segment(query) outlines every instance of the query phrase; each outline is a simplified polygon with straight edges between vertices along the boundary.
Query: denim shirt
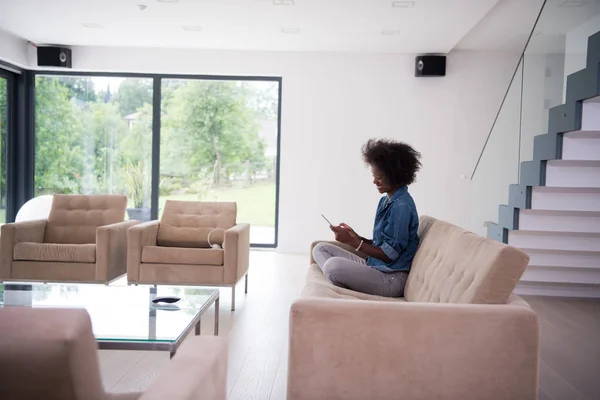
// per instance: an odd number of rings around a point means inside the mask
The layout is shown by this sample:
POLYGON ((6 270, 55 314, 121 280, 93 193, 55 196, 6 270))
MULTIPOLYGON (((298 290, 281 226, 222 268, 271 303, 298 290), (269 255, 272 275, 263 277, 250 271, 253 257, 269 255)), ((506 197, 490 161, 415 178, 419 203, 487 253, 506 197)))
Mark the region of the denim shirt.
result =
POLYGON ((390 198, 382 197, 377 208, 373 233, 373 246, 380 247, 386 255, 392 261, 388 263, 373 257, 367 257, 367 265, 385 273, 404 271, 409 271, 419 243, 418 231, 419 219, 414 201, 406 186, 396 190, 390 198))

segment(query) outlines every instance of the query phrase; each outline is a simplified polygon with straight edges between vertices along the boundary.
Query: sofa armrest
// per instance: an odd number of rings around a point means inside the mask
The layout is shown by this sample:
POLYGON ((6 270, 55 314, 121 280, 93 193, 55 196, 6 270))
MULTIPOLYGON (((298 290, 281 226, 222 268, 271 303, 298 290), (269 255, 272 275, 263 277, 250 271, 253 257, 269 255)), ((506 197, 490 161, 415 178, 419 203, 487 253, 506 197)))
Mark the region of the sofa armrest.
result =
POLYGON ((200 337, 189 337, 178 350, 165 371, 153 383, 145 393, 138 400, 162 400, 166 399, 179 400, 226 400, 227 356, 227 343, 225 338, 202 336, 200 337))
POLYGON ((126 273, 127 257, 127 229, 140 223, 141 221, 131 220, 98 227, 96 231, 96 280, 108 282, 126 273))
POLYGON ((249 265, 250 235, 250 224, 241 223, 225 231, 223 246, 224 250, 224 283, 231 284, 237 283, 241 277, 247 273, 249 265))
POLYGON ((23 242, 43 243, 46 225, 47 220, 36 220, 34 221, 27 221, 15 223, 9 223, 5 224, 0 227, 0 280, 11 278, 12 271, 13 253, 14 245, 23 242))
POLYGON ((367 256, 366 254, 362 252, 358 252, 351 246, 340 242, 334 241, 325 241, 321 240, 323 241, 316 241, 311 244, 310 251, 310 263, 311 265, 316 263, 313 257, 313 250, 316 245, 320 243, 327 243, 335 245, 356 255, 366 260, 367 256))
POLYGON ((159 227, 160 223, 158 220, 154 220, 136 225, 128 229, 127 234, 127 275, 128 283, 138 283, 139 278, 142 250, 144 246, 156 246, 159 227))
POLYGON ((290 338, 287 400, 312 399, 345 400, 375 398, 380 400, 403 398, 418 400, 435 399, 536 399, 537 393, 539 342, 539 327, 537 315, 529 307, 508 305, 484 305, 433 303, 407 303, 330 299, 299 299, 292 306, 290 316, 290 338))

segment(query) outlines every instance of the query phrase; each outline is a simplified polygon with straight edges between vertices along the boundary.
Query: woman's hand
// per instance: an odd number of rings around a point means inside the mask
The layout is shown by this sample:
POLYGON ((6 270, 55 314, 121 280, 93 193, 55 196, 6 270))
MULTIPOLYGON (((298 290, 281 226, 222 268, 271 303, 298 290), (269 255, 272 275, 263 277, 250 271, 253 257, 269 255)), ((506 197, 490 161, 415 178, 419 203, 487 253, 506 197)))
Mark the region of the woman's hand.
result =
POLYGON ((343 223, 338 226, 331 226, 330 229, 334 232, 336 241, 349 245, 356 248, 360 245, 361 238, 351 227, 344 223, 343 223))

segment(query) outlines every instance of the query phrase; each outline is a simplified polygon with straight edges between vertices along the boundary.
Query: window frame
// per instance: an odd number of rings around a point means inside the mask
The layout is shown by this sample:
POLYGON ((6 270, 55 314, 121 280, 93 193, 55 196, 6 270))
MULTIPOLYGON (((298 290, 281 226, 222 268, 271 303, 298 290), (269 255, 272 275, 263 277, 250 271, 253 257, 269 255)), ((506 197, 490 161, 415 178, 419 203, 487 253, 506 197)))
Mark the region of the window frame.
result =
MULTIPOLYGON (((17 192, 26 189, 27 193, 22 193, 22 197, 29 199, 33 197, 35 161, 35 82, 37 76, 69 76, 130 78, 153 79, 153 113, 151 171, 151 217, 154 221, 158 216, 160 169, 160 142, 162 95, 162 79, 194 80, 231 81, 251 81, 274 82, 278 83, 277 130, 277 150, 275 187, 275 210, 274 243, 251 243, 252 248, 277 248, 279 236, 280 165, 281 161, 281 143, 282 77, 274 76, 217 75, 173 74, 102 72, 89 72, 65 70, 36 70, 31 72, 30 83, 33 95, 27 110, 29 115, 23 116, 30 121, 31 127, 29 134, 31 141, 31 149, 29 149, 29 157, 26 158, 27 168, 30 172, 31 180, 27 184, 28 188, 17 188, 17 192)), ((11 191, 7 189, 7 196, 11 191)), ((7 209, 7 219, 9 214, 7 209)))

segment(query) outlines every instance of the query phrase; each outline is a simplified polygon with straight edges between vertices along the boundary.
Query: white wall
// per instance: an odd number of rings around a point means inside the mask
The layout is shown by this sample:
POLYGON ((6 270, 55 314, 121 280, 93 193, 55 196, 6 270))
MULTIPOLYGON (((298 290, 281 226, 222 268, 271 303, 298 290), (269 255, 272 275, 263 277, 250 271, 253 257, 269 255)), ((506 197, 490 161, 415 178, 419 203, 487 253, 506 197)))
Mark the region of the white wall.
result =
POLYGON ((320 216, 322 212, 334 221, 345 221, 367 236, 370 232, 378 195, 371 183, 370 173, 361 161, 360 147, 370 137, 384 137, 407 141, 423 153, 423 169, 411 190, 422 214, 428 214, 465 226, 469 219, 469 181, 460 178, 461 174, 469 175, 480 150, 516 62, 517 55, 462 52, 453 53, 448 59, 448 75, 444 78, 414 78, 414 56, 317 53, 271 53, 74 47, 73 52, 73 67, 80 70, 242 75, 271 75, 283 77, 279 250, 289 252, 306 252, 311 241, 331 236, 320 216))
POLYGON ((73 47, 73 66, 75 70, 94 71, 281 76, 283 80, 281 152, 279 251, 304 253, 314 239, 332 237, 320 216, 322 212, 335 222, 347 222, 364 235, 370 235, 378 194, 371 183, 370 173, 361 161, 360 147, 370 137, 385 137, 409 142, 423 154, 423 168, 416 183, 411 189, 421 214, 428 214, 467 227, 470 213, 470 181, 460 177, 470 175, 517 62, 518 54, 475 52, 455 52, 449 56, 447 76, 443 78, 414 78, 414 55, 376 55, 337 53, 274 53, 164 49, 149 49, 73 47))
POLYGON ((6 31, 0 30, 0 60, 6 61, 21 67, 24 67, 28 65, 27 47, 27 42, 24 40, 6 31))

